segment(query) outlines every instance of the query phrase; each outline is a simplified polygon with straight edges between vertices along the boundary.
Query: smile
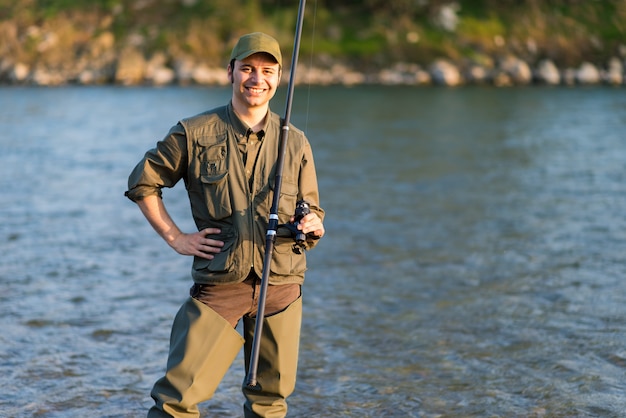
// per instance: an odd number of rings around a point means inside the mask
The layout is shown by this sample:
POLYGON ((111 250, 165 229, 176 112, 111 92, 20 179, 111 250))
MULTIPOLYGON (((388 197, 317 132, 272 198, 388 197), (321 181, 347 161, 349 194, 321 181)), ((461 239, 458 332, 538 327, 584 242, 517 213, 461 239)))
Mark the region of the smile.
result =
POLYGON ((259 88, 247 87, 247 89, 250 93, 255 94, 260 94, 264 92, 265 90, 266 89, 259 88))

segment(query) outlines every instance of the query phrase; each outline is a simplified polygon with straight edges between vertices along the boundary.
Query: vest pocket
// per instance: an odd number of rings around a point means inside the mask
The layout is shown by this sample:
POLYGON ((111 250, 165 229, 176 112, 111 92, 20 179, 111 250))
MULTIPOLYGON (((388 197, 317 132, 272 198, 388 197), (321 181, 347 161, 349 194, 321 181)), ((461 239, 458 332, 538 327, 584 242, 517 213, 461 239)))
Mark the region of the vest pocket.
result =
POLYGON ((233 233, 223 230, 222 234, 213 236, 212 234, 210 237, 216 239, 223 240, 224 244, 219 253, 213 254, 214 258, 211 260, 199 257, 194 257, 193 269, 197 271, 206 270, 212 273, 229 273, 233 268, 233 249, 236 238, 233 233))
MULTIPOLYGON (((287 178, 283 178, 281 188, 278 208, 279 222, 284 223, 288 222, 289 218, 295 213, 298 191, 298 186, 296 182, 287 178)), ((270 184, 271 193, 268 195, 267 206, 267 211, 269 214, 274 193, 274 180, 270 184)))
POLYGON ((270 268, 272 272, 277 275, 290 276, 303 276, 306 269, 306 255, 303 251, 300 255, 293 251, 293 246, 296 242, 291 238, 285 238, 277 237, 271 264, 270 268))
POLYGON ((232 209, 230 205, 230 193, 228 189, 228 172, 215 176, 211 176, 203 175, 199 178, 203 186, 205 196, 205 200, 209 214, 213 219, 218 220, 229 217, 232 213, 232 209))
POLYGON ((230 216, 232 212, 228 182, 227 151, 227 147, 225 143, 218 143, 207 147, 200 153, 198 159, 200 167, 200 182, 204 195, 204 201, 206 205, 209 216, 214 220, 220 220, 230 216))

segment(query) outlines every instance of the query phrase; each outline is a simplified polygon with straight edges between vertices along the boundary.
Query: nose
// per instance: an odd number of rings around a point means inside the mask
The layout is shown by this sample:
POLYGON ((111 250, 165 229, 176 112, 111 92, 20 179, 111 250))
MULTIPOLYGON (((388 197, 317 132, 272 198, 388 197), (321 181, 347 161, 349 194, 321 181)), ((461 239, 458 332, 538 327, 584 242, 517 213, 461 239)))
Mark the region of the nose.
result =
POLYGON ((256 82, 262 78, 262 74, 260 69, 254 69, 250 74, 250 78, 255 82, 256 82))

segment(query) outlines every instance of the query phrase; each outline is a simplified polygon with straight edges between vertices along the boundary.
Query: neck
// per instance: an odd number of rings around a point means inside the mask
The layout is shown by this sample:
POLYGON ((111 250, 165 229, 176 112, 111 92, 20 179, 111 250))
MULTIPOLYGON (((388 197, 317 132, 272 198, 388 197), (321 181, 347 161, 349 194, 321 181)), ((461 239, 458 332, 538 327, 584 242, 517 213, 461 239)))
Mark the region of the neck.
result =
POLYGON ((263 128, 265 120, 268 110, 268 106, 252 107, 239 106, 233 100, 233 108, 235 112, 242 122, 246 124, 255 132, 256 132, 263 128))

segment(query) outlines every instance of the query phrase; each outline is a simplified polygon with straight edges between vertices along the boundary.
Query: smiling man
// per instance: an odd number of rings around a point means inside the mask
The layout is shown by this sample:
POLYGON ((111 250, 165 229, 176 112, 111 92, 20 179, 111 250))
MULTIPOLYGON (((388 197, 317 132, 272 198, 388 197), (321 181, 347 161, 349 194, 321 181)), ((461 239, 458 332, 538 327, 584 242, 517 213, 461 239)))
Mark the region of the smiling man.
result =
MULTIPOLYGON (((256 53, 246 56, 250 52, 256 50, 253 46, 249 46, 254 49, 241 51, 235 50, 228 68, 228 75, 233 87, 232 105, 236 113, 244 122, 248 122, 252 130, 262 128, 258 125, 265 119, 270 99, 274 96, 281 77, 281 58, 279 49, 274 53, 278 56, 265 52, 256 53)), ((252 34, 251 36, 258 36, 262 38, 266 35, 260 34, 252 34)))
MULTIPOLYGON (((282 57, 277 40, 258 31, 241 37, 233 49, 228 67, 228 77, 232 84, 232 97, 229 104, 180 121, 154 148, 148 151, 130 175, 126 195, 135 202, 157 233, 178 253, 194 257, 191 274, 193 281, 189 297, 181 307, 172 324, 169 355, 165 375, 156 382, 151 393, 156 404, 148 411, 148 417, 199 417, 198 403, 209 400, 243 345, 246 361, 250 358, 265 250, 265 238, 273 192, 281 126, 280 117, 269 110, 269 102, 276 92, 282 72, 282 57), (161 198, 163 188, 173 187, 181 178, 186 186, 197 231, 187 233, 180 230, 168 213, 161 198), (234 329, 243 320, 243 337, 234 329)), ((295 388, 302 309, 301 288, 307 266, 305 252, 296 250, 292 232, 287 228, 279 228, 272 258, 257 376, 258 390, 242 385, 245 398, 244 417, 284 417, 287 412, 286 399, 295 388)), ((278 215, 280 225, 292 222, 297 200, 307 200, 311 212, 302 218, 296 228, 308 236, 304 247, 313 248, 324 234, 323 211, 320 207, 316 173, 310 144, 302 132, 290 125, 284 165, 278 215)))

